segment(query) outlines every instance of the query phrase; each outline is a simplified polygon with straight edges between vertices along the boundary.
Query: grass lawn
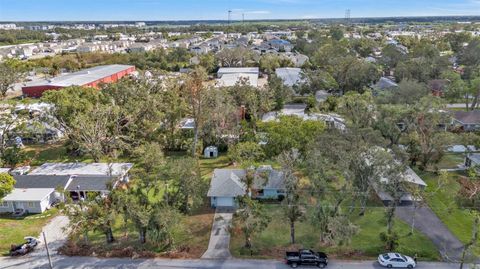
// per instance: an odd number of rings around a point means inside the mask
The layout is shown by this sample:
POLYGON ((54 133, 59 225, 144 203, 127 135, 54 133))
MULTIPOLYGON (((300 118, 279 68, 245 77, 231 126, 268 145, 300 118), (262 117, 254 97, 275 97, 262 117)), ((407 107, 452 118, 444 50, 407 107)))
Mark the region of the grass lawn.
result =
MULTIPOLYGON (((458 173, 449 173, 448 180, 445 186, 438 187, 439 184, 437 175, 429 172, 418 172, 418 175, 428 184, 427 191, 427 202, 430 207, 441 220, 459 240, 465 243, 470 240, 472 231, 472 225, 475 217, 471 214, 469 209, 460 208, 456 201, 456 196, 460 188, 460 184, 456 181, 461 175, 458 173)), ((478 254, 480 254, 480 246, 474 251, 478 254)))
POLYGON ((439 169, 449 169, 458 168, 458 164, 463 164, 465 161, 465 154, 461 153, 446 153, 437 165, 439 169))
POLYGON ((9 215, 0 215, 0 253, 3 255, 7 255, 10 249, 11 244, 18 244, 24 242, 24 237, 28 236, 32 236, 38 238, 42 228, 44 226, 55 216, 56 216, 58 212, 56 208, 47 211, 42 214, 36 214, 17 219, 9 217, 9 215))
MULTIPOLYGON (((286 249, 310 248, 325 251, 332 257, 347 258, 362 258, 367 257, 372 258, 384 251, 384 247, 379 237, 379 233, 386 230, 386 226, 383 208, 369 208, 363 217, 352 216, 353 221, 359 228, 359 233, 352 238, 350 245, 338 247, 324 247, 319 244, 319 237, 314 228, 307 220, 296 225, 296 241, 299 243, 294 246, 290 245, 290 232, 288 224, 282 216, 280 205, 267 205, 268 209, 272 217, 272 221, 266 230, 253 238, 253 245, 258 248, 258 254, 254 257, 259 258, 282 258, 286 249)), ((397 250, 408 255, 418 254, 420 259, 431 260, 438 260, 439 256, 437 250, 431 241, 421 234, 415 232, 412 236, 407 236, 410 230, 408 225, 396 219, 395 226, 396 230, 401 237, 400 244, 397 250)), ((243 253, 242 248, 244 243, 244 239, 241 232, 235 231, 232 236, 230 250, 235 257, 249 257, 251 255, 243 253)))

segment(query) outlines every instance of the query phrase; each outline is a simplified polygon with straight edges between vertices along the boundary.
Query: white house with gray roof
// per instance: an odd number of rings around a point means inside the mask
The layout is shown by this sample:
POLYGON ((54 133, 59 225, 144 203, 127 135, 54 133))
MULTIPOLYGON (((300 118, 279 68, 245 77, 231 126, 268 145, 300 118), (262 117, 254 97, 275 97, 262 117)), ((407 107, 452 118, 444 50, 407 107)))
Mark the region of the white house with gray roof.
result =
MULTIPOLYGON (((207 195, 211 200, 211 206, 215 208, 218 207, 234 207, 238 204, 236 201, 237 197, 245 195, 247 191, 247 187, 245 181, 247 174, 247 170, 243 169, 215 169, 212 178, 209 190, 207 195)), ((275 170, 270 166, 261 166, 255 170, 251 196, 256 199, 279 199, 285 196, 284 185, 284 181, 283 172, 275 170)))

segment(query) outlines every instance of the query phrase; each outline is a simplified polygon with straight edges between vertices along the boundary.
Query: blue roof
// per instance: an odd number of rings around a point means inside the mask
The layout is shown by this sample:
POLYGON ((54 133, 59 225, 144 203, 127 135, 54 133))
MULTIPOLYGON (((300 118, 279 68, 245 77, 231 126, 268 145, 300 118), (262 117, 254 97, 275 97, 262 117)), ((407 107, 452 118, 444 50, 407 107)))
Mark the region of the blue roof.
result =
POLYGON ((290 42, 286 40, 279 39, 275 39, 270 41, 271 44, 286 45, 290 45, 290 42))

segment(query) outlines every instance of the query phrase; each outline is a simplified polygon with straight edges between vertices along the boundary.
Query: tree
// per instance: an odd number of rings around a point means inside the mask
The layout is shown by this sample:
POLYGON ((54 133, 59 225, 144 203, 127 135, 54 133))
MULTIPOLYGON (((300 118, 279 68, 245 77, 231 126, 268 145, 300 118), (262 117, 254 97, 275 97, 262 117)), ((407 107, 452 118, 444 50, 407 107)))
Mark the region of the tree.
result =
POLYGON ((206 186, 202 180, 197 160, 193 158, 181 158, 183 159, 173 160, 167 164, 168 169, 167 174, 169 179, 169 187, 166 191, 168 192, 168 204, 173 206, 183 213, 190 213, 192 207, 198 207, 202 204, 205 192, 206 192, 206 186))
POLYGON ((235 67, 246 66, 247 63, 252 59, 252 55, 251 51, 245 48, 241 47, 237 47, 232 49, 226 48, 217 53, 216 56, 221 66, 226 67, 235 67))
POLYGON ((116 208, 110 196, 105 197, 95 197, 93 201, 89 205, 87 209, 88 210, 92 220, 92 229, 102 232, 105 236, 107 243, 113 243, 115 240, 113 234, 112 228, 115 222, 117 214, 116 208))
POLYGON ((118 111, 115 107, 105 106, 97 106, 88 114, 80 114, 73 120, 72 124, 67 131, 70 135, 70 139, 75 143, 79 150, 91 156, 95 162, 99 162, 100 158, 116 150, 121 148, 119 137, 120 136, 119 129, 120 120, 119 118, 118 111))
POLYGON ((0 200, 12 191, 16 182, 14 178, 10 175, 6 173, 0 173, 0 200))
POLYGON ((347 118, 351 120, 353 126, 360 128, 364 128, 372 126, 374 120, 374 116, 376 112, 375 106, 371 92, 366 92, 362 94, 354 92, 345 95, 341 98, 340 103, 340 110, 345 114, 347 118))
POLYGON ((23 76, 23 72, 19 69, 15 67, 12 63, 7 61, 7 62, 0 63, 0 97, 5 98, 9 90, 13 90, 14 84, 20 80, 23 76))
POLYGON ((342 29, 339 26, 335 26, 330 28, 330 35, 334 40, 338 41, 344 38, 344 33, 342 29))
POLYGON ((402 105, 382 105, 378 107, 378 117, 374 124, 374 128, 380 132, 384 138, 388 140, 391 143, 387 146, 391 147, 398 144, 401 137, 404 134, 408 131, 407 126, 406 120, 408 117, 409 109, 402 105))
POLYGON ((247 195, 243 196, 244 197, 239 197, 239 208, 236 212, 234 216, 233 222, 233 226, 241 230, 244 236, 245 240, 245 245, 244 247, 251 250, 253 246, 252 241, 252 237, 256 234, 261 232, 266 229, 271 219, 267 212, 264 208, 264 206, 257 201, 253 200, 247 195))
POLYGON ((392 92, 389 98, 387 98, 388 102, 394 104, 413 104, 430 93, 429 89, 425 83, 418 82, 414 80, 406 79, 399 83, 397 88, 391 90, 392 92))
POLYGON ((259 63, 260 69, 264 71, 265 73, 269 74, 273 74, 277 68, 290 67, 294 67, 293 63, 290 59, 272 54, 268 54, 261 56, 259 63))
POLYGON ((300 200, 300 186, 298 177, 295 174, 295 166, 298 164, 300 156, 298 151, 294 149, 290 151, 284 152, 278 156, 278 160, 281 166, 281 170, 283 174, 285 185, 285 198, 282 203, 284 213, 289 222, 290 226, 290 232, 291 244, 295 244, 295 223, 303 218, 305 214, 305 208, 301 205, 300 200))
POLYGON ((22 151, 22 149, 16 146, 14 146, 6 149, 1 157, 3 164, 13 168, 17 165, 22 163, 26 161, 27 157, 26 153, 22 151))
POLYGON ((268 86, 269 90, 273 93, 274 104, 274 108, 275 110, 279 110, 283 108, 285 103, 289 101, 291 97, 292 93, 292 91, 284 84, 282 79, 276 76, 272 75, 271 77, 270 75, 268 82, 268 86))
POLYGON ((265 154, 262 146, 255 142, 248 141, 244 142, 241 142, 237 144, 230 146, 228 151, 228 155, 232 163, 251 163, 260 161, 265 158, 265 154))
POLYGON ((134 154, 138 159, 137 164, 142 168, 145 173, 145 176, 152 175, 157 175, 160 171, 165 163, 164 157, 163 150, 159 143, 154 142, 150 142, 141 145, 134 150, 134 154))
POLYGON ((413 166, 419 161, 420 163, 420 169, 425 170, 428 165, 437 163, 440 160, 444 153, 444 146, 449 145, 452 137, 453 136, 438 127, 449 122, 448 115, 442 112, 443 105, 441 100, 436 97, 424 97, 414 106, 407 123, 409 131, 408 136, 408 146, 407 151, 410 155, 410 159, 413 166))
POLYGON ((190 114, 194 120, 195 123, 194 128, 194 139, 192 147, 192 156, 196 157, 198 138, 199 140, 199 133, 203 126, 205 118, 208 116, 203 113, 204 109, 206 93, 208 89, 203 85, 204 81, 206 78, 206 73, 204 69, 198 67, 190 73, 187 79, 182 88, 183 93, 185 94, 186 102, 188 106, 190 114))
POLYGON ((335 79, 328 72, 320 70, 305 70, 303 76, 302 81, 305 81, 301 85, 299 91, 300 94, 304 94, 315 95, 317 91, 323 91, 338 90, 339 86, 335 79))
MULTIPOLYGON (((448 82, 445 88, 445 91, 444 96, 450 101, 455 101, 465 96, 468 101, 468 96, 469 95, 465 94, 467 90, 467 86, 465 82, 462 80, 461 75, 453 71, 446 71, 442 73, 441 78, 447 80, 448 82)), ((468 102, 466 105, 468 109, 468 102)))
POLYGON ((228 87, 227 90, 228 94, 233 97, 233 102, 236 107, 244 106, 246 110, 246 119, 255 123, 264 113, 269 112, 272 108, 273 103, 272 100, 272 95, 271 91, 263 91, 259 90, 255 87, 248 85, 243 81, 232 87, 228 87))
POLYGON ((317 136, 325 130, 325 123, 317 120, 304 120, 296 116, 281 116, 278 122, 277 121, 267 122, 262 122, 259 126, 259 130, 266 134, 267 143, 265 146, 265 154, 270 157, 276 156, 285 151, 295 148, 299 150, 302 153, 306 152, 309 143, 313 142, 317 136))

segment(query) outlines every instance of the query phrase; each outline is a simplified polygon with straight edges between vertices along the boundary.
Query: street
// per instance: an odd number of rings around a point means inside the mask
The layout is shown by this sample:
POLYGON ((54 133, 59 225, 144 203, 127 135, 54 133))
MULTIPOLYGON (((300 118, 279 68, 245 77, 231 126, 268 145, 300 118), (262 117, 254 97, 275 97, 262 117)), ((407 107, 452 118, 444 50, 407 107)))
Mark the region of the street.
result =
MULTIPOLYGON (((112 258, 104 259, 89 257, 68 257, 57 255, 53 257, 54 268, 120 268, 124 269, 131 268, 163 268, 167 269, 190 268, 210 269, 233 268, 243 269, 250 268, 272 269, 291 268, 280 261, 268 260, 242 260, 238 259, 220 260, 180 260, 158 259, 128 259, 112 258)), ((47 258, 36 257, 10 258, 2 257, 0 260, 0 268, 19 269, 44 268, 49 268, 47 258)), ((336 269, 360 269, 381 268, 376 261, 338 261, 332 260, 327 268, 336 269)), ((417 268, 436 269, 455 269, 459 268, 459 264, 454 264, 431 262, 420 262, 417 268)), ((467 269, 473 268, 470 266, 463 267, 467 269)), ((313 267, 299 267, 302 268, 315 268, 313 267)))

